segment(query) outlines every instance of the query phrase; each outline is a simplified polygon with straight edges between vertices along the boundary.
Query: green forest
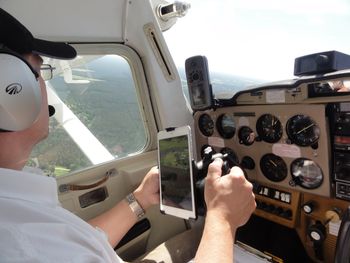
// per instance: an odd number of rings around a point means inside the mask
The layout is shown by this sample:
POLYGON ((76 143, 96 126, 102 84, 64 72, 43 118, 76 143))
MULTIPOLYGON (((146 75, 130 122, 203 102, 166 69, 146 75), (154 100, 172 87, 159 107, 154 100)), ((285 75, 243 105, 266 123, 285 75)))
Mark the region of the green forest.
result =
MULTIPOLYGON (((109 151, 113 155, 119 158, 126 156, 131 153, 141 150, 146 143, 146 138, 145 131, 141 117, 134 85, 129 65, 125 60, 118 59, 114 56, 108 56, 86 63, 84 71, 73 71, 74 79, 92 79, 89 83, 79 84, 69 84, 65 82, 63 76, 56 76, 50 83, 59 97, 109 151)), ((61 125, 56 121, 54 117, 50 117, 50 133, 48 138, 37 145, 32 154, 28 165, 33 166, 38 166, 48 174, 58 176, 77 170, 88 167, 92 164, 89 160, 70 137, 61 125)))

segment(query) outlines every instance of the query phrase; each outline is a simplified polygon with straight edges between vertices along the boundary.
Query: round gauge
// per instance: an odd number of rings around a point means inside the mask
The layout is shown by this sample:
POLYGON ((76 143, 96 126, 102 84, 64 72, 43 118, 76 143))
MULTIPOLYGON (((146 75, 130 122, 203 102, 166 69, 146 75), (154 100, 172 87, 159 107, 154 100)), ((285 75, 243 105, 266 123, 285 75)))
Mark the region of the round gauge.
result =
POLYGON ((250 145, 254 143, 255 139, 255 134, 251 128, 247 126, 242 126, 239 130, 238 135, 239 139, 239 143, 246 145, 250 145))
POLYGON ((232 138, 234 136, 236 128, 235 125, 235 121, 234 123, 233 117, 227 114, 222 114, 218 119, 216 125, 217 125, 217 129, 219 133, 223 138, 228 139, 232 138))
POLYGON ((226 158, 230 167, 237 166, 239 164, 239 160, 237 155, 235 153, 231 148, 225 147, 226 148, 222 148, 220 152, 223 154, 228 154, 227 158, 226 158))
POLYGON ((282 136, 282 127, 281 123, 277 117, 273 115, 269 114, 265 114, 261 116, 260 116, 256 124, 256 129, 259 136, 263 141, 270 143, 274 143, 280 140, 282 136))
POLYGON ((291 163, 291 172, 294 183, 299 185, 304 188, 309 189, 313 189, 317 188, 322 184, 323 180, 323 176, 321 168, 313 161, 305 158, 298 158, 291 163))
POLYGON ((210 116, 208 114, 204 114, 199 117, 198 122, 199 128, 202 134, 209 137, 210 136, 213 134, 214 130, 214 123, 210 116))
POLYGON ((260 167, 262 172, 266 178, 274 182, 279 182, 284 180, 287 176, 288 170, 287 171, 287 166, 283 159, 280 157, 271 153, 270 154, 266 154, 261 158, 260 163, 260 167))
POLYGON ((288 120, 286 128, 288 136, 292 143, 294 143, 300 146, 308 146, 313 145, 318 141, 320 134, 320 130, 318 126, 309 116, 303 115, 295 115, 288 120))

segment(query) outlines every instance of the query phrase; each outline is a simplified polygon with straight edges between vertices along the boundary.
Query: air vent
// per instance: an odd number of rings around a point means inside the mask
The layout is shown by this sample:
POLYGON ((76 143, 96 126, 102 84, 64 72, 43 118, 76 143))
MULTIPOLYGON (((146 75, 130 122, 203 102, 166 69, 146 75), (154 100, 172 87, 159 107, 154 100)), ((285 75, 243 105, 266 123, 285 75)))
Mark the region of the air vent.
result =
POLYGON ((164 54, 165 54, 164 49, 158 36, 157 35, 156 31, 153 24, 149 23, 144 26, 144 31, 151 46, 158 63, 161 68, 163 73, 165 77, 169 82, 175 80, 175 76, 169 62, 167 58, 164 54))

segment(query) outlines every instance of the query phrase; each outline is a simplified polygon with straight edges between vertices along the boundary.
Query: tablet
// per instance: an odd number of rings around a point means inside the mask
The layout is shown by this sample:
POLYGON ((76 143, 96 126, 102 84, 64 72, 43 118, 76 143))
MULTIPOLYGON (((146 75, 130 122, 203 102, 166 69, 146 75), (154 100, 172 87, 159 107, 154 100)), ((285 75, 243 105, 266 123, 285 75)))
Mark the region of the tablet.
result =
POLYGON ((189 126, 185 126, 165 131, 160 131, 158 134, 158 158, 160 178, 160 211, 165 214, 171 215, 185 219, 196 218, 194 183, 192 171, 192 155, 191 130, 189 126))

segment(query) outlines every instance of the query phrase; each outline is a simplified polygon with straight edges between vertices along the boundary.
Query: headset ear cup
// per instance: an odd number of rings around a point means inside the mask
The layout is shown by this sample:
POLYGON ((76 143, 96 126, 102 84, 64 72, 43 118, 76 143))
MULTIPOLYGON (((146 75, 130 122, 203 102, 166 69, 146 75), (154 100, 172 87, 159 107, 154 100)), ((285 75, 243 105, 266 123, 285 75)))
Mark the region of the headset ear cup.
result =
POLYGON ((6 50, 5 52, 0 51, 0 69, 1 67, 0 76, 0 129, 8 131, 20 131, 29 128, 37 119, 40 112, 41 104, 41 93, 38 81, 31 68, 26 61, 16 54, 12 54, 6 50))

